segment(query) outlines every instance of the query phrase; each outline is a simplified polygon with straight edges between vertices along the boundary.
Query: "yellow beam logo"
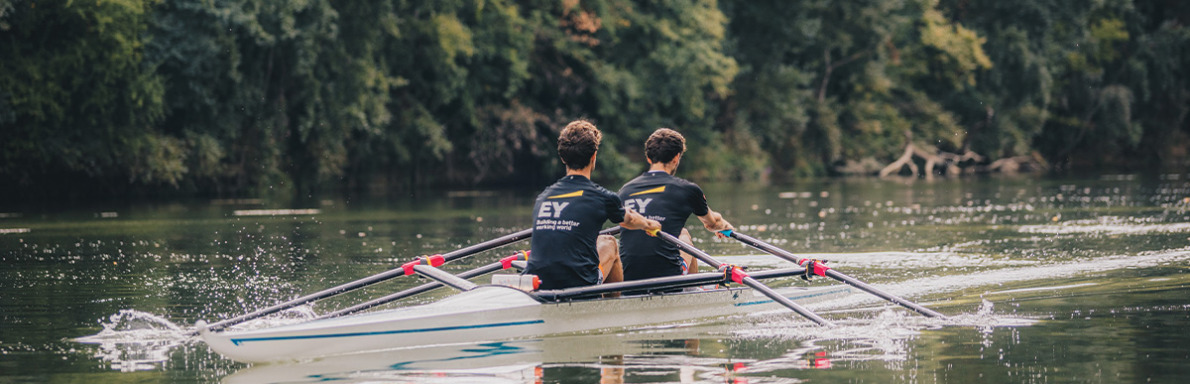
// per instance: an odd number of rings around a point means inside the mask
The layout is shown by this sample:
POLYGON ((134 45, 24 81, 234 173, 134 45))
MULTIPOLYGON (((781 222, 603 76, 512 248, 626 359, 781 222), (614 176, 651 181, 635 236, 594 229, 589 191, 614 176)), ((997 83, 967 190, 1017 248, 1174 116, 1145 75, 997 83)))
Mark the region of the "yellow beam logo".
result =
POLYGON ((547 197, 547 199, 555 199, 564 198, 577 197, 582 196, 584 191, 583 190, 579 190, 571 193, 569 193, 558 195, 547 197))
POLYGON ((659 187, 634 193, 633 193, 628 196, 635 196, 639 195, 656 193, 660 193, 665 191, 666 186, 662 186, 660 187, 659 187))

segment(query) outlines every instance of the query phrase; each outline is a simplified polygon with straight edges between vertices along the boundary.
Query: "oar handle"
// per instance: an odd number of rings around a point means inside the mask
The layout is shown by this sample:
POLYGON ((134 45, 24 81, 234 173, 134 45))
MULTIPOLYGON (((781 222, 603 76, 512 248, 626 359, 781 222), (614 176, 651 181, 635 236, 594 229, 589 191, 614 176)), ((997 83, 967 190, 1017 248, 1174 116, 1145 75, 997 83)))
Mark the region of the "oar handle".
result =
POLYGON ((834 327, 833 323, 817 315, 805 308, 780 294, 733 266, 727 266, 703 251, 682 241, 671 234, 661 231, 660 236, 689 254, 718 270, 723 270, 730 267, 732 280, 750 287, 808 319, 820 325, 834 327))
POLYGON ((929 317, 946 318, 944 315, 920 305, 874 287, 868 284, 823 265, 817 261, 803 258, 799 259, 796 255, 763 241, 738 232, 729 230, 724 234, 758 249, 803 266, 810 272, 835 279, 916 312, 929 317))

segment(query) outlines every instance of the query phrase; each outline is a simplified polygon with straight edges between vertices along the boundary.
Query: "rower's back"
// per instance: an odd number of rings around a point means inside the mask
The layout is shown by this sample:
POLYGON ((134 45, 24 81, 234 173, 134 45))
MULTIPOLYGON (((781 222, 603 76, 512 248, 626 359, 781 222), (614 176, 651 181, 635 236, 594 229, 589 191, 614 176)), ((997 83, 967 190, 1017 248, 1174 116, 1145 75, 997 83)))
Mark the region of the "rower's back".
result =
MULTIPOLYGON (((699 216, 707 215, 709 210, 704 193, 698 185, 663 171, 649 171, 630 181, 621 188, 619 195, 627 207, 638 212, 647 218, 659 221, 662 227, 662 231, 678 237, 691 214, 699 216)), ((684 273, 683 262, 677 246, 659 237, 652 237, 638 231, 625 231, 620 237, 620 255, 624 268, 624 280, 636 280, 657 277, 680 275, 684 273)))

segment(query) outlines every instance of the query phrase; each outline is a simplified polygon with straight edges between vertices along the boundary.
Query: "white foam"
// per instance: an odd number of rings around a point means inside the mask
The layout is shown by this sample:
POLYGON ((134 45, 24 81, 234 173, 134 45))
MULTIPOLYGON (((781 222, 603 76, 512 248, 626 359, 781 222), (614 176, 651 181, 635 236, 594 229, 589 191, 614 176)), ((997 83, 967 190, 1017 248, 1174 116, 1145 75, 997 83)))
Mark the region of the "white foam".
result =
POLYGON ((236 210, 232 213, 236 216, 274 216, 297 215, 316 215, 321 213, 320 209, 259 209, 257 210, 236 210))
POLYGON ((1146 219, 1125 218, 1106 216, 1091 220, 1077 220, 1048 225, 1028 225, 1019 227, 1019 231, 1023 233, 1056 234, 1093 234, 1116 235, 1137 235, 1155 233, 1169 233, 1190 232, 1190 223, 1153 223, 1146 219))
POLYGON ((95 357, 111 364, 111 369, 126 372, 156 369, 160 364, 169 360, 169 352, 191 338, 182 328, 162 317, 150 313, 133 310, 122 310, 109 317, 109 322, 102 323, 103 329, 97 334, 73 339, 77 342, 100 345, 95 357))

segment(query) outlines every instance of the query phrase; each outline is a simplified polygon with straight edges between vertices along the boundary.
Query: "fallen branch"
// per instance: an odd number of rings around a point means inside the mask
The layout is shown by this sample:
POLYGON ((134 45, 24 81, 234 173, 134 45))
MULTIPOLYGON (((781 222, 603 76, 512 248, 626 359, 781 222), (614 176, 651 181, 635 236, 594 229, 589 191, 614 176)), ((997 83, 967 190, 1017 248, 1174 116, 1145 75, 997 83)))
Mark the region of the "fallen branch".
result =
POLYGON ((989 172, 1014 173, 1024 170, 1029 171, 1045 169, 1045 163, 1039 159, 1037 155, 1033 155, 1017 156, 998 159, 989 164, 985 169, 989 172))
POLYGON ((924 160, 924 168, 920 169, 921 175, 931 180, 935 173, 936 168, 941 167, 942 171, 937 173, 951 176, 961 174, 959 164, 966 161, 983 162, 985 157, 969 150, 961 154, 952 153, 936 150, 932 153, 915 145, 912 140, 912 132, 905 131, 906 143, 904 152, 898 159, 881 169, 878 174, 882 178, 908 167, 913 176, 919 175, 919 169, 914 160, 915 157, 924 160))
POLYGON ((903 154, 897 160, 880 170, 879 175, 881 177, 885 177, 894 172, 899 172, 903 167, 908 166, 913 175, 918 175, 918 166, 914 163, 912 158, 915 152, 915 147, 911 141, 906 146, 903 154))

